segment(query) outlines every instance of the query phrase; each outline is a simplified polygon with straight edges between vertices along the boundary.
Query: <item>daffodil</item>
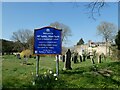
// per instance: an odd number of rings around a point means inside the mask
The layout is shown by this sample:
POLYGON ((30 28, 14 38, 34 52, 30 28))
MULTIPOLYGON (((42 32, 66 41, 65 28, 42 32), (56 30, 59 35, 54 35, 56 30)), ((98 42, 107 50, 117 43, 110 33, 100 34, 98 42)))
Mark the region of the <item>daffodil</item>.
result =
POLYGON ((54 74, 54 76, 57 76, 57 74, 54 74))
POLYGON ((46 77, 47 77, 47 75, 43 75, 46 77))
POLYGON ((50 74, 52 74, 52 71, 50 71, 50 74))
POLYGON ((58 78, 55 78, 55 80, 58 80, 58 78))
POLYGON ((46 74, 46 72, 43 73, 46 74))
POLYGON ((33 71, 31 74, 33 75, 33 71))
POLYGON ((34 85, 35 85, 35 82, 31 83, 34 85))

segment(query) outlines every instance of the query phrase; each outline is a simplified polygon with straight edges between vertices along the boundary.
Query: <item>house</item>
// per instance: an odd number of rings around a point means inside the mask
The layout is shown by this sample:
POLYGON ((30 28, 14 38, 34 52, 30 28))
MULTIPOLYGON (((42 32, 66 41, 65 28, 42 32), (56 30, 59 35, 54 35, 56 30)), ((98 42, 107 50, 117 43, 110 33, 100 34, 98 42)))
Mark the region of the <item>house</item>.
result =
POLYGON ((110 50, 109 46, 110 46, 110 43, 108 43, 106 48, 106 43, 105 42, 93 42, 90 39, 87 44, 84 44, 84 45, 76 45, 74 46, 74 52, 77 52, 78 53, 78 55, 82 55, 83 51, 85 51, 85 52, 90 53, 90 52, 96 51, 98 54, 102 54, 103 53, 104 55, 107 55, 110 54, 111 51, 110 50), (107 48, 107 49, 106 49, 107 48), (107 53, 106 53, 107 52, 107 53))

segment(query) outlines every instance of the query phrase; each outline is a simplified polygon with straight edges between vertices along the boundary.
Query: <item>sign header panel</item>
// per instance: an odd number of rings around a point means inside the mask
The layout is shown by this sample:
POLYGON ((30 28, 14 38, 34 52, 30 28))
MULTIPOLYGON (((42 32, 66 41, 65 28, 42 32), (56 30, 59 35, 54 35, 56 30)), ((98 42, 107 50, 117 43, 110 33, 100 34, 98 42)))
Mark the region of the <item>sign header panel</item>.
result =
POLYGON ((61 54, 61 50, 62 52, 61 47, 61 31, 63 31, 52 27, 45 27, 40 29, 35 29, 34 32, 34 54, 61 54))

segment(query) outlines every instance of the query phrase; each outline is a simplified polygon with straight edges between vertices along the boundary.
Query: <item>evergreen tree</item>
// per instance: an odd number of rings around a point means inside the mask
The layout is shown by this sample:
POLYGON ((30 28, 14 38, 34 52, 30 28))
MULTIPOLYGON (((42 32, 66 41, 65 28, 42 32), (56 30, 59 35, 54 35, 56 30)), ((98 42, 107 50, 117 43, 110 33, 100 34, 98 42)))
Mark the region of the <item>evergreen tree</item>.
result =
POLYGON ((119 51, 120 49, 120 31, 119 29, 117 36, 116 34, 116 38, 115 41, 119 51))
POLYGON ((14 42, 2 39, 1 38, 2 44, 2 53, 6 52, 6 54, 9 54, 13 52, 14 44, 14 42))
POLYGON ((81 38, 77 44, 78 45, 83 45, 84 43, 83 39, 81 38))

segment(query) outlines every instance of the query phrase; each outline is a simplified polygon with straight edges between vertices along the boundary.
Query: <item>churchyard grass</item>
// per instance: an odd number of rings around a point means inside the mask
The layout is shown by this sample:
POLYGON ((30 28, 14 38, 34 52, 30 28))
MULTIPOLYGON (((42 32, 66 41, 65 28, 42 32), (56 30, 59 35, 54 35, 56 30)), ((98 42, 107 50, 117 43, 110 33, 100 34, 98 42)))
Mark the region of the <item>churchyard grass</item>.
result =
POLYGON ((111 59, 104 60, 102 63, 98 64, 96 60, 94 66, 89 59, 84 62, 79 62, 75 64, 72 61, 72 70, 62 70, 64 65, 64 64, 61 60, 59 63, 59 77, 55 77, 53 76, 55 72, 56 66, 55 58, 53 57, 40 57, 39 78, 35 83, 36 64, 36 59, 32 58, 29 58, 28 60, 28 64, 24 64, 21 62, 25 59, 17 59, 15 56, 11 55, 5 55, 3 56, 2 57, 2 82, 3 88, 11 88, 9 87, 18 88, 22 88, 26 87, 33 88, 120 88, 120 72, 119 74, 120 68, 120 62, 109 60, 111 59), (49 72, 50 70, 52 73, 51 75, 49 72))

